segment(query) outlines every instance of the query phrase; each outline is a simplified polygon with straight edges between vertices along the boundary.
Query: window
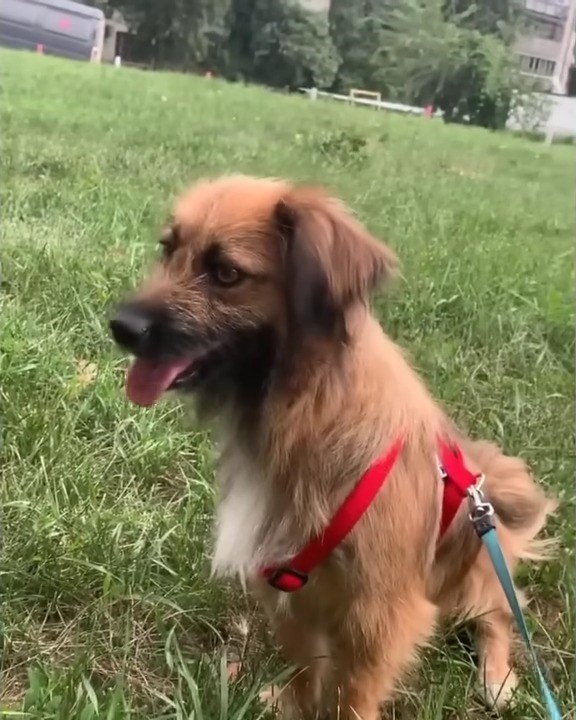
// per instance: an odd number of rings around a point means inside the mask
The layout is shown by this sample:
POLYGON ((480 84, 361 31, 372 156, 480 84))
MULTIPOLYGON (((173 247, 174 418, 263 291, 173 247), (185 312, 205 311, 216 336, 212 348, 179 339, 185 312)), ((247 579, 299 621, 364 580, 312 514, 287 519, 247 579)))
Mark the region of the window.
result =
POLYGON ((561 26, 555 23, 542 20, 535 20, 532 24, 532 31, 536 37, 551 40, 560 40, 562 34, 562 30, 561 26))
POLYGON ((554 61, 527 55, 520 55, 520 66, 523 71, 531 74, 545 76, 552 76, 554 73, 556 63, 554 61))

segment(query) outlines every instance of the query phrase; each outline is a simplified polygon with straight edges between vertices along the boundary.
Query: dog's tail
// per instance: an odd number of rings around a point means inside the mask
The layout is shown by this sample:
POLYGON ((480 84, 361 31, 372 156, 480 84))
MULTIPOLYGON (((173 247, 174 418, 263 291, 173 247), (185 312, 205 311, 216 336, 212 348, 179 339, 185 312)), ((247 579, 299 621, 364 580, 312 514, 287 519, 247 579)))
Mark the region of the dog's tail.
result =
POLYGON ((538 535, 545 525, 548 517, 557 509, 558 502, 549 496, 534 481, 525 463, 521 459, 504 455, 496 445, 482 441, 472 442, 472 456, 486 477, 485 492, 502 524, 508 531, 508 549, 517 558, 538 561, 548 558, 553 554, 556 543, 554 538, 537 539, 538 535))

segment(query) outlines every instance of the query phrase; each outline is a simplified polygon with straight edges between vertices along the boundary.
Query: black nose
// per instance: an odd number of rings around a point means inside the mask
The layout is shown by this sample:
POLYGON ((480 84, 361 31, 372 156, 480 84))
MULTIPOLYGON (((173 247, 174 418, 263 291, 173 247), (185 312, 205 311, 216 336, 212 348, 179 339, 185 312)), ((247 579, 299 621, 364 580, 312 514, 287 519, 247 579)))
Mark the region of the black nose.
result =
POLYGON ((153 315, 149 310, 136 303, 125 303, 118 310, 115 316, 110 322, 110 329, 115 342, 124 349, 137 355, 147 353, 150 349, 152 342, 153 329, 155 322, 153 315))

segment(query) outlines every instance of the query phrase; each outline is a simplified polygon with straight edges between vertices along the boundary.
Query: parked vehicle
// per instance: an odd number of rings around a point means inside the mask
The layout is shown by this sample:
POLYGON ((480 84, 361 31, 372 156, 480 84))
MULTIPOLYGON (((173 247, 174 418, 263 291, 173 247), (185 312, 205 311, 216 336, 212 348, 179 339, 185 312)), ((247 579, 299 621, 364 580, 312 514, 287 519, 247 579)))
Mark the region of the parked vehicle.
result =
POLYGON ((0 46, 28 50, 80 60, 101 62, 105 27, 105 17, 102 10, 69 0, 0 0, 0 46))

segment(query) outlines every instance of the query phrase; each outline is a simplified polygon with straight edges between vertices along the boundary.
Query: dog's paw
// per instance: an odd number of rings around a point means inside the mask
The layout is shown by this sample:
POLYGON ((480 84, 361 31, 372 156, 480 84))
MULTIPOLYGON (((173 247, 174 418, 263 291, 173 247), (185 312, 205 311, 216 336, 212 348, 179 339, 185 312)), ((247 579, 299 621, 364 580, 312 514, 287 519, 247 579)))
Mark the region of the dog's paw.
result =
POLYGON ((277 707, 280 693, 281 689, 274 685, 266 687, 259 695, 260 702, 272 707, 277 707))
POLYGON ((506 677, 501 681, 483 675, 479 676, 479 690, 485 704, 490 709, 502 710, 510 704, 518 685, 518 679, 514 672, 510 671, 506 677))
POLYGON ((275 711, 277 720, 302 720, 302 714, 298 708, 293 695, 289 687, 281 687, 273 685, 264 689, 259 696, 260 700, 271 709, 275 711))

